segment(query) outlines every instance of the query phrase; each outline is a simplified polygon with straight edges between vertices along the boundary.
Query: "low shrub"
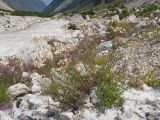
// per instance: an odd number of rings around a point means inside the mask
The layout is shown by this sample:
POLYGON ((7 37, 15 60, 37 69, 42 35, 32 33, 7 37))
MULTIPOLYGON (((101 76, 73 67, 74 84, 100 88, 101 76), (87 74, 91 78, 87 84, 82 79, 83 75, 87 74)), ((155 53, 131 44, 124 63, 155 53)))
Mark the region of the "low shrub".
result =
POLYGON ((157 88, 160 88, 160 81, 157 80, 155 74, 155 70, 150 71, 146 76, 145 79, 145 83, 150 86, 157 88))
POLYGON ((7 86, 9 87, 10 86, 17 83, 20 83, 22 79, 22 71, 21 60, 19 58, 13 57, 9 57, 8 59, 7 57, 8 63, 7 65, 0 64, 0 78, 3 78, 4 82, 6 85, 7 86))
POLYGON ((10 108, 11 107, 10 102, 11 99, 10 98, 7 92, 8 89, 7 88, 5 84, 3 79, 1 77, 0 79, 0 110, 4 110, 10 108))
POLYGON ((97 95, 100 101, 100 104, 109 108, 114 107, 120 107, 122 106, 124 102, 123 97, 119 96, 121 95, 123 90, 122 85, 118 85, 120 84, 115 80, 114 81, 112 73, 107 73, 110 75, 106 75, 109 77, 105 79, 107 80, 105 80, 98 86, 97 95))
MULTIPOLYGON (((123 98, 121 96, 122 90, 121 83, 119 86, 119 84, 123 78, 123 73, 118 74, 118 72, 114 71, 112 71, 113 66, 117 59, 116 53, 114 54, 111 53, 105 56, 101 56, 97 55, 97 51, 96 50, 98 44, 99 46, 100 40, 103 38, 100 36, 87 36, 87 34, 83 34, 85 35, 83 39, 78 42, 76 47, 70 51, 69 51, 62 55, 66 56, 64 57, 57 57, 58 59, 53 58, 54 61, 55 59, 57 65, 61 59, 62 62, 65 58, 68 62, 66 66, 53 66, 54 69, 62 69, 58 72, 54 71, 52 74, 52 79, 53 79, 51 84, 48 88, 44 88, 45 90, 44 92, 51 95, 59 101, 60 101, 62 107, 67 108, 73 108, 78 105, 76 104, 82 105, 84 102, 81 98, 80 96, 89 95, 93 87, 98 87, 98 89, 97 94, 100 100, 100 105, 103 105, 108 107, 117 106, 121 106, 123 102, 123 98)), ((55 55, 56 56, 54 49, 53 52, 53 56, 55 55)), ((53 44, 51 46, 55 47, 53 44)))
POLYGON ((134 80, 130 80, 128 83, 129 87, 138 88, 142 87, 144 83, 144 81, 143 80, 135 79, 134 80))
POLYGON ((147 17, 148 16, 152 13, 154 13, 152 12, 156 10, 160 8, 152 4, 150 5, 145 5, 141 8, 140 9, 139 13, 138 11, 137 14, 139 16, 143 16, 147 17))
POLYGON ((120 19, 122 19, 130 15, 130 13, 126 7, 125 9, 123 9, 121 13, 118 14, 120 19))

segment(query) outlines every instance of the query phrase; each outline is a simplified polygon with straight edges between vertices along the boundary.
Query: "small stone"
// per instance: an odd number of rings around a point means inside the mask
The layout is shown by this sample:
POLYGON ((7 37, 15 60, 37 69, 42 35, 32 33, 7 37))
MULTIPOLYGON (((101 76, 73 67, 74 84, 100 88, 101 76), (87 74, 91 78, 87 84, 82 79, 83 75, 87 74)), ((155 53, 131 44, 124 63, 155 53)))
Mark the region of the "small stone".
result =
POLYGON ((90 20, 90 16, 88 15, 86 15, 86 20, 90 21, 88 20, 90 20))
POLYGON ((60 120, 71 120, 73 116, 73 113, 71 112, 64 112, 66 113, 61 113, 60 116, 60 120))
POLYGON ((120 20, 118 15, 114 15, 116 16, 112 16, 111 20, 112 18, 112 21, 114 21, 118 22, 120 20))

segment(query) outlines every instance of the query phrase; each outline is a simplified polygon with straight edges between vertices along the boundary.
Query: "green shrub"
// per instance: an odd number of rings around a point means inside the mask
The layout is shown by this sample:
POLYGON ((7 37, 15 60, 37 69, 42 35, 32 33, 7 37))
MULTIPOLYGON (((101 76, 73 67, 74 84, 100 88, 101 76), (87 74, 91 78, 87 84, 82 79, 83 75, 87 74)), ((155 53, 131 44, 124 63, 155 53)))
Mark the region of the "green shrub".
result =
POLYGON ((7 93, 7 88, 5 84, 3 79, 0 78, 0 104, 6 104, 10 102, 10 98, 7 93))
POLYGON ((0 13, 0 16, 4 16, 4 13, 0 13))
MULTIPOLYGON (((54 54, 55 50, 55 48, 52 52, 53 56, 54 56, 58 59, 53 58, 53 64, 54 62, 57 64, 64 59, 68 61, 67 65, 65 66, 53 66, 54 69, 61 69, 59 72, 55 71, 52 72, 53 80, 51 85, 47 88, 46 93, 51 95, 54 97, 52 98, 57 98, 60 102, 62 107, 69 108, 73 108, 77 103, 81 105, 84 103, 83 99, 79 96, 89 95, 91 91, 94 87, 98 87, 98 89, 97 93, 99 97, 100 101, 100 104, 108 107, 115 106, 120 106, 122 103, 123 99, 121 96, 121 89, 119 84, 123 78, 123 73, 117 74, 120 72, 114 71, 113 73, 112 69, 115 63, 118 59, 118 57, 116 53, 112 51, 110 54, 102 56, 98 55, 97 56, 97 51, 96 49, 99 44, 102 37, 100 36, 87 36, 87 34, 83 34, 85 35, 84 39, 80 40, 75 49, 72 49, 62 54, 66 57, 58 57, 54 54), (104 88, 103 86, 105 83, 106 87, 104 88), (107 101, 103 102, 105 98, 107 101), (108 92, 105 91, 107 90, 108 92), (109 101, 111 100, 112 102, 109 101)), ((54 44, 50 44, 54 49, 54 44)))
POLYGON ((125 9, 123 9, 121 13, 118 14, 120 18, 121 19, 122 19, 130 15, 130 13, 126 7, 125 9))
POLYGON ((148 16, 152 13, 154 13, 152 12, 156 10, 160 8, 156 6, 152 4, 153 5, 146 5, 141 8, 140 9, 140 10, 137 14, 137 15, 142 16, 148 16))
POLYGON ((120 107, 122 106, 124 101, 123 99, 124 98, 120 96, 122 93, 122 85, 119 85, 117 81, 113 80, 113 76, 112 73, 106 73, 108 74, 106 80, 101 83, 98 87, 97 94, 100 101, 100 104, 109 108, 114 107, 120 107))
POLYGON ((141 86, 145 83, 144 82, 143 80, 135 79, 134 80, 130 80, 128 83, 129 87, 138 88, 143 87, 141 86))
POLYGON ((157 88, 160 88, 160 81, 157 80, 155 76, 155 70, 150 71, 146 76, 145 79, 145 83, 149 85, 150 86, 157 88))

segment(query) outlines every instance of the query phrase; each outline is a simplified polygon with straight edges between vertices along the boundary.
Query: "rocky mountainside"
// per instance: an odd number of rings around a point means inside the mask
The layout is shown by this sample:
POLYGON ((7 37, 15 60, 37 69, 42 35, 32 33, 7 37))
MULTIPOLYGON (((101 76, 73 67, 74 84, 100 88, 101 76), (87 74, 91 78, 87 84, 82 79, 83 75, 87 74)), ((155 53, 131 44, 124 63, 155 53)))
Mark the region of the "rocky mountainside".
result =
POLYGON ((63 12, 68 10, 72 11, 73 10, 84 9, 88 8, 101 4, 105 3, 109 3, 113 2, 113 4, 119 4, 120 6, 121 2, 123 4, 124 2, 126 6, 132 9, 135 8, 142 6, 146 4, 156 4, 160 5, 160 1, 158 0, 123 0, 125 1, 117 0, 118 1, 110 0, 84 0, 86 1, 82 0, 53 0, 53 2, 48 5, 49 6, 44 9, 44 12, 49 12, 54 13, 63 12))
POLYGON ((1 0, 0 3, 0 8, 3 9, 10 10, 14 9, 12 10, 26 11, 41 12, 43 11, 46 6, 45 3, 40 0, 1 0))
POLYGON ((131 8, 137 8, 142 6, 143 5, 150 4, 154 4, 158 6, 160 5, 160 0, 134 0, 128 4, 128 7, 131 8))
POLYGON ((54 13, 63 12, 67 10, 71 10, 75 9, 74 10, 83 8, 87 8, 97 5, 101 3, 103 3, 107 0, 103 1, 105 0, 53 0, 53 2, 43 11, 46 12, 50 12, 54 13))
POLYGON ((6 4, 3 0, 0 0, 0 9, 7 10, 12 10, 10 11, 14 10, 6 4))

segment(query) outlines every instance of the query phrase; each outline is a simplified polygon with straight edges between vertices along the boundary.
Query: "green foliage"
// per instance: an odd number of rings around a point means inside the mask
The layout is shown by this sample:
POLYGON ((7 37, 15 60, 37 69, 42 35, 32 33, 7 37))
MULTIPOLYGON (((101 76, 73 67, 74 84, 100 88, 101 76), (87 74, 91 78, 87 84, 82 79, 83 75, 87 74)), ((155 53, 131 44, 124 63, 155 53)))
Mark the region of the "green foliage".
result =
MULTIPOLYGON (((61 83, 57 83, 53 80, 52 84, 50 86, 46 91, 48 91, 46 93, 51 95, 58 99, 63 107, 67 107, 68 108, 73 107, 78 103, 82 104, 85 102, 81 100, 80 96, 82 96, 85 94, 89 94, 93 87, 98 87, 97 94, 100 100, 100 104, 107 107, 111 107, 113 106, 117 107, 121 106, 123 102, 123 98, 120 96, 122 92, 122 86, 117 83, 120 83, 123 78, 123 74, 121 73, 111 72, 111 68, 113 64, 111 62, 114 58, 111 60, 112 57, 102 56, 97 56, 94 62, 92 61, 84 63, 83 64, 83 69, 79 71, 76 66, 78 64, 74 64, 70 63, 65 70, 66 75, 65 76, 65 77, 60 78, 61 83), (59 94, 59 90, 62 92, 60 96, 59 94), (66 80, 62 79, 66 77, 66 80), (99 66, 97 69, 97 65, 99 66)), ((65 74, 61 74, 62 77, 65 74)), ((54 79, 56 79, 55 76, 54 79)))
POLYGON ((0 13, 0 16, 4 16, 4 13, 0 13))
POLYGON ((150 71, 145 78, 145 83, 149 85, 150 86, 157 88, 160 88, 160 81, 157 80, 155 76, 155 70, 151 71, 150 71))
POLYGON ((123 9, 121 13, 118 14, 120 18, 121 19, 122 19, 130 15, 130 13, 126 7, 125 9, 123 9))
POLYGON ((49 85, 49 88, 48 85, 46 89, 46 86, 42 86, 43 90, 45 93, 53 96, 54 95, 55 97, 58 93, 59 86, 58 85, 55 81, 51 81, 53 82, 49 85))
POLYGON ((117 71, 113 72, 111 69, 113 64, 114 59, 118 59, 113 55, 112 56, 104 57, 106 56, 101 56, 98 58, 96 63, 97 63, 102 66, 101 67, 97 72, 96 75, 97 81, 99 81, 97 92, 98 97, 100 101, 100 104, 107 107, 111 108, 112 107, 118 107, 122 106, 123 102, 123 97, 122 99, 121 95, 123 91, 123 88, 121 84, 121 83, 124 78, 123 72, 122 71, 116 72, 117 71))
POLYGON ((76 89, 74 85, 63 85, 62 87, 61 85, 62 94, 60 94, 64 97, 60 97, 58 101, 60 101, 62 107, 67 108, 73 108, 77 105, 75 104, 82 104, 80 97, 82 96, 82 93, 78 90, 76 89))
POLYGON ((130 80, 128 83, 129 87, 138 88, 143 87, 141 86, 145 83, 144 82, 143 80, 135 79, 134 80, 130 80))
POLYGON ((160 8, 156 6, 152 4, 153 5, 146 5, 141 8, 140 9, 140 10, 137 14, 137 15, 142 16, 148 16, 152 13, 154 13, 152 12, 156 10, 160 8))
POLYGON ((98 97, 100 100, 100 104, 109 108, 114 107, 120 107, 122 106, 124 101, 123 99, 124 98, 120 96, 122 93, 122 85, 119 85, 117 81, 115 81, 113 77, 116 75, 113 76, 113 73, 109 72, 111 73, 107 73, 106 77, 105 75, 106 79, 106 80, 101 83, 98 87, 97 93, 98 97))
POLYGON ((131 23, 121 22, 122 23, 114 22, 110 22, 107 27, 109 32, 113 34, 113 36, 117 36, 122 34, 117 34, 119 33, 115 32, 114 31, 116 27, 123 28, 125 31, 126 32, 125 35, 131 35, 137 31, 138 30, 135 25, 136 24, 131 23))
POLYGON ((114 52, 112 51, 107 55, 102 56, 98 55, 97 54, 97 45, 99 45, 101 40, 104 39, 100 36, 87 36, 87 33, 84 33, 85 36, 84 39, 80 40, 75 49, 68 50, 63 53, 61 57, 58 57, 55 53, 54 55, 55 49, 56 49, 53 43, 49 45, 54 48, 55 48, 52 53, 55 58, 53 58, 53 63, 58 64, 52 67, 56 70, 52 72, 53 80, 51 85, 46 89, 48 89, 46 93, 52 95, 54 99, 55 97, 61 103, 62 107, 69 108, 73 108, 77 103, 81 106, 84 102, 82 98, 79 96, 89 95, 91 91, 94 87, 98 87, 98 89, 97 93, 99 94, 99 98, 101 102, 100 104, 108 107, 115 106, 119 106, 122 104, 121 91, 123 89, 119 89, 120 86, 118 84, 123 78, 123 73, 117 74, 119 73, 115 71, 111 71, 115 63, 118 59, 118 55, 114 52), (101 93, 103 89, 103 88, 102 84, 107 83, 107 87, 104 91, 109 89, 113 90, 111 94, 108 96, 109 93, 103 94, 101 93), (64 65, 60 66, 59 64, 60 60, 62 64, 64 57, 65 59, 64 64, 67 60, 68 63, 64 66, 64 65), (103 102, 104 100, 105 99, 112 99, 112 102, 107 103, 103 102))
POLYGON ((10 98, 7 93, 7 88, 5 84, 3 79, 0 78, 0 104, 9 103, 10 102, 10 98))
POLYGON ((19 16, 33 16, 44 17, 49 18, 47 17, 51 17, 54 15, 50 13, 44 13, 36 12, 22 11, 14 11, 10 13, 12 14, 10 15, 19 16))

